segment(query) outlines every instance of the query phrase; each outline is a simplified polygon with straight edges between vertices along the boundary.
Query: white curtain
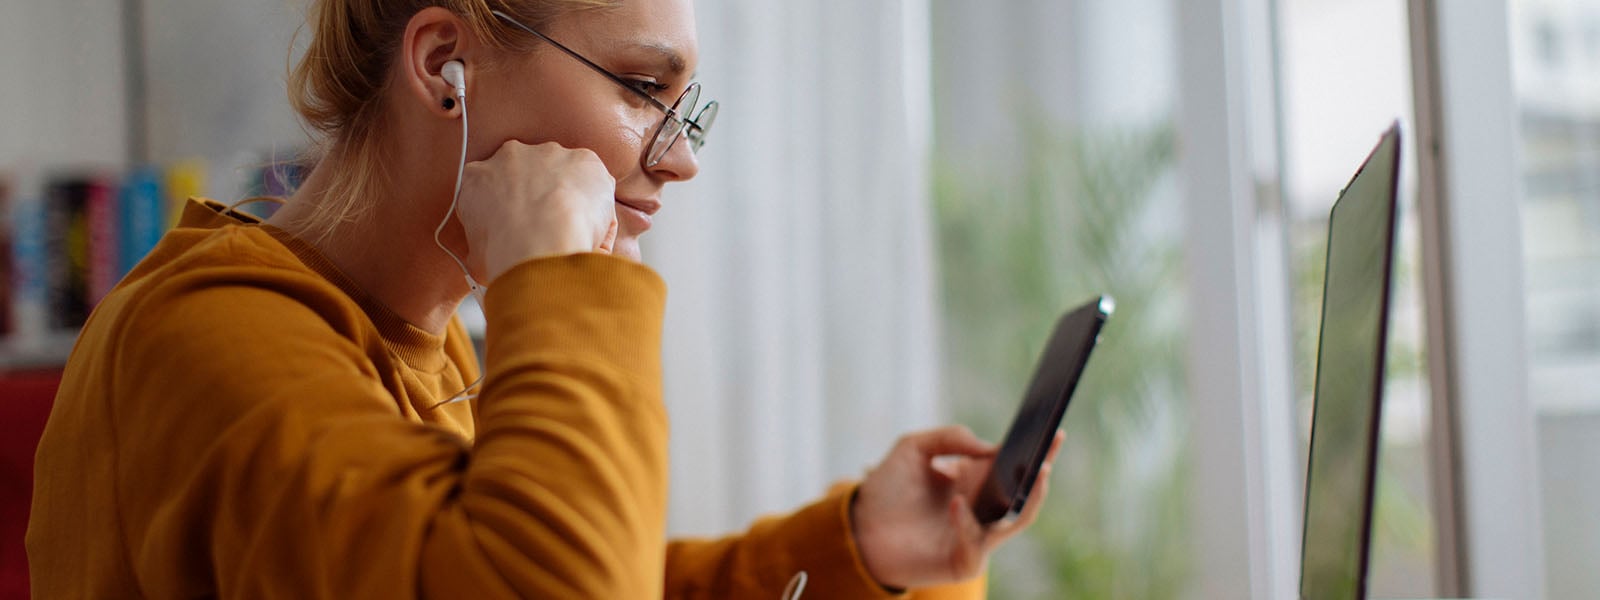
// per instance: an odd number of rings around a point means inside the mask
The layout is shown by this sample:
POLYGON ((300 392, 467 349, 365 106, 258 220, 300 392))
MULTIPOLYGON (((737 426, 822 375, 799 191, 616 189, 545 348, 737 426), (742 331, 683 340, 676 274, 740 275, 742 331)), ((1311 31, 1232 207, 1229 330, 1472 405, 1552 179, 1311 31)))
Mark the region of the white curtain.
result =
POLYGON ((674 534, 710 534, 736 530, 760 514, 793 508, 822 493, 833 479, 860 476, 904 432, 941 423, 936 287, 927 165, 931 126, 927 1, 915 0, 791 2, 786 0, 705 0, 697 4, 704 97, 722 100, 722 112, 703 152, 700 178, 667 192, 666 207, 645 244, 646 257, 670 284, 665 347, 666 395, 673 422, 670 528, 674 534))

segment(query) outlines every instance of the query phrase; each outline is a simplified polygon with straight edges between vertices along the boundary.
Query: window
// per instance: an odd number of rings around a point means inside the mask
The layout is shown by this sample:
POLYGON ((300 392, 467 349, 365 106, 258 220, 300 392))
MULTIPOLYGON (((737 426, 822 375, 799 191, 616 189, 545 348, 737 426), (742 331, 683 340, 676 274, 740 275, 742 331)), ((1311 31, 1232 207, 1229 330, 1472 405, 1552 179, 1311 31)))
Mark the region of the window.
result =
POLYGON ((1551 39, 1587 39, 1589 48, 1595 48, 1595 24, 1600 18, 1600 0, 1513 0, 1512 4, 1512 57, 1521 140, 1519 148, 1523 195, 1521 208, 1530 394, 1537 416, 1546 583, 1549 598, 1585 597, 1600 589, 1600 574, 1592 568, 1600 562, 1600 524, 1592 509, 1600 500, 1600 478, 1593 461, 1600 447, 1600 341, 1600 72, 1594 59, 1552 64, 1546 58, 1551 39))

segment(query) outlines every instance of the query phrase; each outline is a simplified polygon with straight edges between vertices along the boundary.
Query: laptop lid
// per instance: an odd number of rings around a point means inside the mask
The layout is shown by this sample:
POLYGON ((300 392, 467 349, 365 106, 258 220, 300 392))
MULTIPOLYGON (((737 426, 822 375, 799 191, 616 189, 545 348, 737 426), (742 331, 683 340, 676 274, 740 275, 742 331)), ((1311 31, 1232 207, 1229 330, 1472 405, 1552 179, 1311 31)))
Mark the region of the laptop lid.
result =
POLYGON ((1384 379, 1385 353, 1393 261, 1400 150, 1399 123, 1390 128, 1339 197, 1331 210, 1309 458, 1307 469, 1300 597, 1304 600, 1361 600, 1365 598, 1384 379))

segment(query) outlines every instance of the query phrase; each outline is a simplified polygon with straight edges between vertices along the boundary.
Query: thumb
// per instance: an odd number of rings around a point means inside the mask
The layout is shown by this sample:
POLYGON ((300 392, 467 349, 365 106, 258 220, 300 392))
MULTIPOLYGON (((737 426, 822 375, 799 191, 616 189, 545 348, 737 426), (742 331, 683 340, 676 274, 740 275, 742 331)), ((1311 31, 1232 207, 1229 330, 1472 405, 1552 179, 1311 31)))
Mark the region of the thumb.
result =
POLYGON ((978 456, 986 456, 996 451, 995 446, 980 439, 968 427, 956 425, 944 427, 913 434, 905 440, 910 446, 925 456, 955 455, 978 456))

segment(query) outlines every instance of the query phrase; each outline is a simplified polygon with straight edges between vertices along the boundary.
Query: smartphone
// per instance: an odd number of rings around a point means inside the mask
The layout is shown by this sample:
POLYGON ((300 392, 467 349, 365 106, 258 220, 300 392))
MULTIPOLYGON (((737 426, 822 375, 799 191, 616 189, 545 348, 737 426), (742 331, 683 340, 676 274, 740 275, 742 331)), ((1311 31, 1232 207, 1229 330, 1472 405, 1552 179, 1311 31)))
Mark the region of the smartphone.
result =
POLYGON ((1069 311, 1060 318, 1044 350, 1022 403, 1006 435, 983 486, 973 504, 974 515, 980 523, 988 524, 1022 510, 1090 355, 1098 340, 1101 329, 1114 310, 1114 300, 1108 296, 1102 296, 1069 311))

